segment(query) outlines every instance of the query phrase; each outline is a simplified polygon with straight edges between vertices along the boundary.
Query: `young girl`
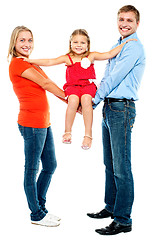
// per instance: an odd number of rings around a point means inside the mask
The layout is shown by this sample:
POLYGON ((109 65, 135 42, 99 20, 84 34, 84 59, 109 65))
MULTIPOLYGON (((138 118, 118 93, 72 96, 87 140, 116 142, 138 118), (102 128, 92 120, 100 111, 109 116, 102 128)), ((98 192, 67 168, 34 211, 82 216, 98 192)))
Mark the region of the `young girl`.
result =
POLYGON ((78 106, 81 104, 85 128, 85 133, 84 138, 82 144, 82 148, 86 150, 90 148, 92 143, 92 127, 93 117, 92 98, 94 98, 96 91, 96 86, 93 82, 96 78, 94 67, 94 60, 104 60, 112 58, 116 56, 120 52, 122 48, 127 42, 123 43, 117 47, 108 52, 101 53, 97 52, 90 52, 90 39, 86 30, 82 29, 76 29, 72 34, 70 38, 69 45, 69 53, 61 56, 57 58, 49 59, 43 59, 31 60, 27 59, 30 63, 34 63, 38 65, 45 66, 50 66, 65 63, 67 67, 66 72, 66 82, 63 88, 65 90, 65 94, 68 99, 68 106, 66 111, 65 126, 65 132, 63 136, 63 143, 71 143, 71 135, 72 127, 75 117, 78 106))

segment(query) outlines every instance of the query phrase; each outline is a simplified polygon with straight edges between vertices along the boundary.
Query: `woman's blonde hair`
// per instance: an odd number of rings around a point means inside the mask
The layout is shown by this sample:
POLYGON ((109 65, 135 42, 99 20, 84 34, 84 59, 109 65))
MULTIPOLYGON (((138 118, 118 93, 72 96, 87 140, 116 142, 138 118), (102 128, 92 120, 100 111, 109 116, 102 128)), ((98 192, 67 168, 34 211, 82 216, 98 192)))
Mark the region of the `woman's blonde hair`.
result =
POLYGON ((88 46, 87 50, 82 56, 82 58, 88 56, 88 55, 90 52, 90 38, 87 31, 84 29, 77 29, 75 30, 74 30, 70 37, 69 44, 69 53, 67 54, 71 54, 70 53, 74 55, 74 52, 72 51, 71 42, 73 37, 77 35, 79 35, 86 36, 88 44, 88 46))
POLYGON ((31 30, 24 26, 17 26, 13 31, 11 36, 9 48, 8 53, 8 57, 7 57, 9 61, 9 59, 10 55, 12 60, 13 57, 17 57, 18 56, 15 48, 16 42, 20 32, 25 31, 29 31, 31 33, 32 37, 33 40, 33 35, 31 30))

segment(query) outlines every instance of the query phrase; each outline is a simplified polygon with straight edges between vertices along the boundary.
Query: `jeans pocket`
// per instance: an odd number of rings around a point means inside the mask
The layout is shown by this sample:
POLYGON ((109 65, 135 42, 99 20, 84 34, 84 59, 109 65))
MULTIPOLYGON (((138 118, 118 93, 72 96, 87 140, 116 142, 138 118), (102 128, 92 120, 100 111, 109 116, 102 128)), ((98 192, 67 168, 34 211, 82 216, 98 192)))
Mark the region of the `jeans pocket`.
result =
POLYGON ((22 136, 24 135, 24 130, 23 132, 24 127, 18 124, 18 128, 22 136))
POLYGON ((136 112, 135 108, 129 108, 129 122, 130 130, 132 131, 134 123, 135 123, 136 112))
POLYGON ((132 130, 135 120, 135 117, 131 118, 129 120, 130 127, 130 130, 132 130))
POLYGON ((18 127, 20 132, 24 139, 25 140, 26 140, 33 137, 35 132, 35 129, 30 127, 25 127, 18 124, 18 127))
POLYGON ((121 112, 125 112, 125 103, 123 102, 113 102, 109 104, 109 107, 112 112, 117 112, 117 113, 121 112))

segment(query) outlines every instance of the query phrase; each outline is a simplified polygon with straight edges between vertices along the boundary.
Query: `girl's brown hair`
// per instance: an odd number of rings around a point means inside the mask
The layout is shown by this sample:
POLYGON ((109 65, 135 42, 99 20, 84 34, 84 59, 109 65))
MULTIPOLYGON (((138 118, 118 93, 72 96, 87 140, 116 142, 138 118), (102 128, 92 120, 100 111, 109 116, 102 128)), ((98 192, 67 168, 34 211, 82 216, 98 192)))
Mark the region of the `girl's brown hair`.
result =
POLYGON ((12 60, 13 57, 17 57, 18 56, 16 51, 15 49, 15 45, 20 32, 25 31, 29 31, 31 33, 32 37, 33 40, 33 35, 31 30, 24 26, 17 26, 13 31, 11 36, 9 48, 8 53, 8 60, 9 60, 10 55, 12 60))
POLYGON ((88 44, 88 48, 86 52, 83 54, 82 58, 87 57, 90 52, 90 38, 87 31, 84 29, 77 29, 75 30, 74 30, 70 37, 69 44, 69 53, 67 54, 73 54, 74 56, 74 52, 72 51, 71 42, 73 37, 77 35, 79 35, 86 36, 88 44))

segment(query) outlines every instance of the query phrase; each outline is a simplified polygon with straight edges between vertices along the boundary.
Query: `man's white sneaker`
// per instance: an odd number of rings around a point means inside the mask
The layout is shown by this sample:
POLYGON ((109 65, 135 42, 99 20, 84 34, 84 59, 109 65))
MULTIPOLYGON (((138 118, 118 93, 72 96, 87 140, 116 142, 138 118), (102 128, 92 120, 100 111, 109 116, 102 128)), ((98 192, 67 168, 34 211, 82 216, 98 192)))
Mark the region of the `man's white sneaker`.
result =
POLYGON ((47 213, 47 215, 50 219, 54 221, 55 220, 56 221, 60 221, 62 219, 60 218, 59 217, 49 213, 47 213))
POLYGON ((56 227, 60 225, 60 222, 58 222, 52 219, 48 216, 47 217, 48 213, 42 220, 38 221, 31 221, 32 225, 33 224, 49 227, 56 227))

